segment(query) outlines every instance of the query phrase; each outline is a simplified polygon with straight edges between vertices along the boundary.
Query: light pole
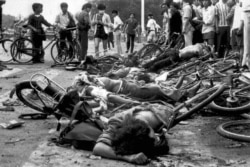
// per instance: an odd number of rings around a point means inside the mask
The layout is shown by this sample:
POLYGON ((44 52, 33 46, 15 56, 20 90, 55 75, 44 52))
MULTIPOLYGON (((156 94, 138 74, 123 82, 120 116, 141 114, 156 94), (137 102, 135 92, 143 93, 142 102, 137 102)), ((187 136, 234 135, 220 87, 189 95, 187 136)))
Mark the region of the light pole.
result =
POLYGON ((145 0, 141 0, 141 26, 143 34, 145 31, 145 26, 144 28, 145 22, 145 0))

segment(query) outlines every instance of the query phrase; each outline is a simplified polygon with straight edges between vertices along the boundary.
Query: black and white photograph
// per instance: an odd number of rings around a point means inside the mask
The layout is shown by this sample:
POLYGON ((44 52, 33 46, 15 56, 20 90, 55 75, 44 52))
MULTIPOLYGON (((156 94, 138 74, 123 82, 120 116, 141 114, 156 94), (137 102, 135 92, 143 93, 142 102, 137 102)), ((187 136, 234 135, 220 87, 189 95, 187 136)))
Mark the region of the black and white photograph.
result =
POLYGON ((166 167, 250 167, 250 0, 0 0, 0 167, 166 167))

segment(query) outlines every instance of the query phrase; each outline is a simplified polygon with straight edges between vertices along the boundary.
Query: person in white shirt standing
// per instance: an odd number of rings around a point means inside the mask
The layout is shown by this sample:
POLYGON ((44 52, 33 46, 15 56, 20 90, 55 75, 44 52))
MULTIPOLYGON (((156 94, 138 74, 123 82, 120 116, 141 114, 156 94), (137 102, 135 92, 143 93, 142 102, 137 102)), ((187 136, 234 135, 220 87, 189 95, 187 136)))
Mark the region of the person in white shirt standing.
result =
POLYGON ((214 44, 215 30, 215 25, 214 27, 215 21, 215 15, 214 8, 210 5, 212 5, 211 0, 203 0, 203 4, 204 8, 202 9, 203 21, 202 32, 204 41, 205 41, 211 46, 215 45, 214 44))
POLYGON ((156 21, 153 19, 153 14, 148 14, 148 18, 147 27, 148 32, 147 41, 148 43, 156 41, 156 37, 157 25, 156 21))
POLYGON ((182 23, 183 29, 182 27, 182 32, 184 36, 185 43, 185 47, 186 47, 193 44, 193 33, 194 29, 190 23, 191 18, 192 20, 193 14, 191 4, 192 0, 183 0, 183 4, 182 11, 183 12, 182 17, 182 21, 183 25, 182 23))
POLYGON ((234 14, 233 22, 231 30, 231 41, 233 49, 234 50, 239 52, 241 60, 242 60, 243 52, 243 25, 242 12, 242 8, 240 4, 239 0, 236 0, 236 2, 234 14))
POLYGON ((122 54, 121 39, 121 28, 123 24, 123 23, 118 14, 118 11, 117 10, 113 10, 112 13, 113 18, 114 16, 114 21, 113 28, 114 28, 113 32, 114 32, 115 41, 117 48, 117 52, 118 54, 122 54))
POLYGON ((244 51, 243 55, 242 66, 247 66, 249 70, 250 68, 250 37, 249 39, 250 33, 250 0, 242 0, 243 17, 244 23, 244 51))

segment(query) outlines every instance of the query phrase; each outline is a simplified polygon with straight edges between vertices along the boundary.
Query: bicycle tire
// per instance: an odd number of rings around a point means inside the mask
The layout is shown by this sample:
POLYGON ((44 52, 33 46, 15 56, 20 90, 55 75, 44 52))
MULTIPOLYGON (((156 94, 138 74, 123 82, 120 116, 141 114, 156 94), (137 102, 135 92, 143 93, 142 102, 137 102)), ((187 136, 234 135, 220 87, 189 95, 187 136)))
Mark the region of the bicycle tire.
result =
POLYGON ((197 100, 200 101, 201 98, 206 98, 200 102, 193 107, 187 112, 177 116, 174 121, 173 123, 173 127, 174 126, 180 122, 186 119, 196 112, 197 112, 201 109, 206 106, 213 101, 213 99, 219 96, 226 88, 226 86, 224 85, 222 85, 218 87, 213 87, 200 93, 188 100, 184 103, 181 104, 174 109, 182 109, 180 108, 185 107, 186 104, 192 103, 197 100))
POLYGON ((11 52, 13 60, 19 63, 28 63, 32 61, 34 53, 33 44, 31 40, 26 38, 21 38, 14 41, 11 47, 11 52))
POLYGON ((250 124, 250 120, 239 120, 237 121, 232 121, 221 124, 216 128, 217 133, 226 138, 227 138, 243 142, 250 142, 250 136, 236 133, 231 132, 225 129, 230 126, 234 126, 246 124, 250 124))
MULTIPOLYGON (((35 81, 29 82, 31 81, 25 81, 16 85, 16 94, 20 101, 27 106, 37 111, 45 113, 47 112, 43 109, 46 107, 51 106, 52 109, 54 102, 50 101, 47 101, 48 103, 46 106, 40 101, 42 100, 36 99, 27 99, 23 93, 24 90, 34 91, 34 89, 31 85, 31 84, 37 88, 39 90, 40 89, 35 81), (41 104, 37 103, 39 100, 41 104), (48 102, 52 102, 50 103, 48 102)), ((58 92, 52 92, 55 91, 50 89, 49 91, 39 91, 39 95, 41 96, 48 96, 52 98, 49 100, 53 100, 52 95, 52 94, 56 94, 58 92), (45 95, 42 95, 43 94, 45 95)), ((45 97, 47 98, 49 97, 45 97)))
POLYGON ((56 41, 56 42, 52 44, 51 49, 51 56, 55 63, 61 64, 62 63, 67 63, 71 62, 74 58, 75 53, 75 49, 73 45, 69 41, 65 40, 60 40, 56 41), (63 46, 59 46, 63 43, 66 44, 63 46), (63 48, 60 47, 65 47, 63 48), (72 50, 69 49, 71 48, 72 50))
MULTIPOLYGON (((237 115, 249 112, 250 108, 250 104, 249 100, 247 100, 248 102, 242 106, 236 107, 228 107, 219 105, 216 100, 215 100, 211 102, 208 106, 212 111, 224 114, 228 114, 237 115)), ((243 88, 236 92, 238 92, 243 91, 250 88, 249 86, 244 88, 243 88)), ((229 94, 228 92, 228 96, 229 98, 229 94)))
POLYGON ((11 62, 9 61, 13 60, 11 52, 11 46, 13 42, 12 40, 8 39, 3 39, 1 40, 2 48, 0 54, 0 61, 3 62, 11 62))

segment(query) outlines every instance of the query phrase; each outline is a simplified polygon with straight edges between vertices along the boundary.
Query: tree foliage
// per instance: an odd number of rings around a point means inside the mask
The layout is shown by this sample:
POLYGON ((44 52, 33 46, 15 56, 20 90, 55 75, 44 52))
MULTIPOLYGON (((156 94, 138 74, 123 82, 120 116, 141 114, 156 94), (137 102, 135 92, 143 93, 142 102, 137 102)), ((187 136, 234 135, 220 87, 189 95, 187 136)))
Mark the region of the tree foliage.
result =
MULTIPOLYGON (((112 10, 118 10, 120 16, 123 21, 127 19, 128 18, 130 13, 135 13, 136 17, 136 18, 140 23, 141 19, 141 0, 93 0, 90 2, 98 4, 101 3, 102 3, 106 5, 106 12, 109 14, 111 14, 112 10)), ((145 0, 145 20, 147 20, 147 15, 150 13, 152 13, 158 24, 162 25, 162 18, 160 5, 162 2, 162 0, 145 0)))

